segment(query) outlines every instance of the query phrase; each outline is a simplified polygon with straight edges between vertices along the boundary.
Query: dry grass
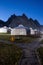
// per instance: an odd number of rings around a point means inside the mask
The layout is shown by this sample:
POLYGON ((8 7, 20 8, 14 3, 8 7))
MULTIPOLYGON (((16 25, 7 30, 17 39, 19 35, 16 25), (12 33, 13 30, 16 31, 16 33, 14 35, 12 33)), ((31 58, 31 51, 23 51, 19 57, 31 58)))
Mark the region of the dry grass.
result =
POLYGON ((13 44, 6 44, 0 43, 0 65, 17 65, 22 53, 22 49, 20 48, 19 48, 13 44))

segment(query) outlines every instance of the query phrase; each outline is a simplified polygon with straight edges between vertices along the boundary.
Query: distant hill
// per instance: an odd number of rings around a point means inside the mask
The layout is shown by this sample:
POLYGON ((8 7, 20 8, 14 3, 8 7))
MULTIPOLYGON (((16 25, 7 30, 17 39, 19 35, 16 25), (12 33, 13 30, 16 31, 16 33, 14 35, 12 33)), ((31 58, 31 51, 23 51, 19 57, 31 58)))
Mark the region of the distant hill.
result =
POLYGON ((32 27, 34 29, 35 28, 39 29, 40 27, 40 23, 36 20, 31 19, 33 18, 29 18, 24 14, 21 16, 16 16, 14 13, 13 16, 12 14, 6 22, 5 22, 1 20, 0 21, 0 27, 6 26, 11 27, 13 28, 19 26, 17 25, 21 24, 27 27, 32 27))

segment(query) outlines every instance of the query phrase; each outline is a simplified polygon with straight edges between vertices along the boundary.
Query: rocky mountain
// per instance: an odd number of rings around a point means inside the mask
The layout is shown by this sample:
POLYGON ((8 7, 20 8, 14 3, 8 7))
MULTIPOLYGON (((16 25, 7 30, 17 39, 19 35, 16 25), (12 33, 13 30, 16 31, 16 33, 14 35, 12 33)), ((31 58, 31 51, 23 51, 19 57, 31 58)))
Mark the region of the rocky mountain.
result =
POLYGON ((0 21, 0 27, 1 27, 5 26, 5 22, 1 20, 0 21))
POLYGON ((13 15, 8 19, 7 24, 9 26, 13 28, 19 25, 20 24, 21 24, 27 27, 37 28, 37 30, 40 26, 39 22, 36 20, 31 19, 33 18, 29 18, 24 14, 21 16, 16 16, 15 14, 13 15))
POLYGON ((13 16, 12 14, 10 18, 9 16, 9 19, 5 22, 1 20, 0 21, 0 27, 6 26, 11 27, 13 28, 19 26, 17 25, 21 24, 27 27, 32 27, 34 29, 35 28, 39 29, 37 28, 40 28, 40 25, 38 21, 36 20, 31 19, 33 18, 29 18, 24 14, 21 16, 16 16, 14 13, 13 16))

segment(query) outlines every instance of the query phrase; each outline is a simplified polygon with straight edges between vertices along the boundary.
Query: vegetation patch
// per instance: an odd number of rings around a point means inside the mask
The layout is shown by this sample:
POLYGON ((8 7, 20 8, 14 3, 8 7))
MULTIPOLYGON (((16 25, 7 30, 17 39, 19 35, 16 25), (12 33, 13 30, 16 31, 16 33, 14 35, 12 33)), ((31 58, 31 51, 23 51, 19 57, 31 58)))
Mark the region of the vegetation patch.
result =
POLYGON ((29 43, 33 42, 36 38, 27 36, 11 36, 10 41, 12 41, 18 43, 29 43))
POLYGON ((43 40, 42 39, 40 43, 43 44, 43 40))
POLYGON ((0 43, 0 65, 18 65, 18 62, 22 54, 22 49, 18 47, 13 44, 8 44, 4 43, 6 44, 0 43))
POLYGON ((43 65, 43 47, 41 47, 36 50, 39 52, 39 56, 41 60, 41 64, 43 65))

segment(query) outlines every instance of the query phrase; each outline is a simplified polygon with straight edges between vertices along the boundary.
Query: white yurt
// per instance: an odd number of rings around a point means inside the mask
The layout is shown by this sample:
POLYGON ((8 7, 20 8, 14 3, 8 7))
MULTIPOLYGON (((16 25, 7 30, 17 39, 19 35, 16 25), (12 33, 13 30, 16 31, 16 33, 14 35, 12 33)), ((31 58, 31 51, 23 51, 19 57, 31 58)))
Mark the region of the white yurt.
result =
POLYGON ((43 30, 41 30, 40 33, 41 34, 43 35, 43 30))
POLYGON ((33 35, 35 34, 35 32, 32 28, 28 28, 30 29, 30 34, 33 35))
POLYGON ((5 26, 0 28, 0 33, 7 33, 7 27, 5 26))
POLYGON ((35 34, 38 34, 38 30, 36 29, 34 29, 35 34))
POLYGON ((11 35, 27 35, 26 28, 22 25, 20 24, 19 26, 12 29, 11 31, 11 35))
POLYGON ((9 27, 7 28, 11 30, 13 28, 9 27))

